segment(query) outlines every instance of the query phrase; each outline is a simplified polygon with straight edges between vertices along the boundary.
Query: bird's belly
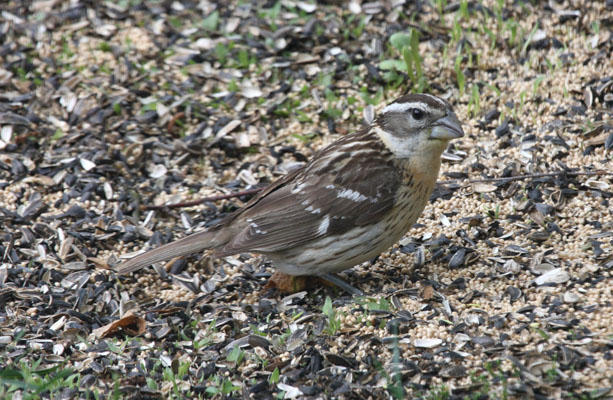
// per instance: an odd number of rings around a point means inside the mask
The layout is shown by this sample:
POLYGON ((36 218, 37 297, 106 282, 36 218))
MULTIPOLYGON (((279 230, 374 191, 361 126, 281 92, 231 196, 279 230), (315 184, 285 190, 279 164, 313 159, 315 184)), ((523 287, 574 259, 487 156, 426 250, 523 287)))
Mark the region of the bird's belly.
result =
POLYGON ((321 238, 308 244, 273 254, 267 254, 278 271, 291 275, 314 275, 342 271, 362 262, 373 258, 394 243, 385 235, 383 221, 377 224, 365 227, 357 227, 341 235, 330 236, 321 238))
POLYGON ((356 227, 341 235, 324 237, 310 243, 280 252, 272 254, 266 254, 271 260, 276 269, 283 273, 290 275, 314 275, 338 272, 352 267, 365 261, 371 260, 389 248, 403 236, 415 222, 423 209, 423 204, 415 204, 411 207, 404 207, 398 212, 392 212, 377 224, 361 227, 356 227))

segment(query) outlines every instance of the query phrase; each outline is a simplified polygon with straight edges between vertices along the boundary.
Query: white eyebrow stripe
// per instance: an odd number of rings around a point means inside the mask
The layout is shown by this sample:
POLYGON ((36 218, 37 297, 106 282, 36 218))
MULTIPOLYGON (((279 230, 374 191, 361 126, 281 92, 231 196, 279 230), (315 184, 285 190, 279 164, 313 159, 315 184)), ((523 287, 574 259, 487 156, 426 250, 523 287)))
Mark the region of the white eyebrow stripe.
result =
POLYGON ((430 94, 423 94, 423 95, 428 97, 435 101, 436 102, 444 107, 446 107, 447 106, 445 102, 440 98, 430 94))
POLYGON ((413 108, 417 108, 426 112, 428 105, 422 102, 408 102, 406 103, 394 103, 390 104, 383 109, 381 113, 396 112, 405 112, 413 108))

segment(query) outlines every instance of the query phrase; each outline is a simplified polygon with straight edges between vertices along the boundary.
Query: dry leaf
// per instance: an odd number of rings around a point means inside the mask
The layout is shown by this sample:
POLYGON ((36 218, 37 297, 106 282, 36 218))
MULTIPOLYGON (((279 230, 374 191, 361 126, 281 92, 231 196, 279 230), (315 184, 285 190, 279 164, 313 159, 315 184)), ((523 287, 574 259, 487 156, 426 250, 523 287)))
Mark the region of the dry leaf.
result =
POLYGON ((146 321, 142 318, 135 315, 132 311, 128 311, 123 317, 118 320, 99 328, 95 329, 93 332, 97 338, 102 338, 107 337, 117 332, 120 328, 129 335, 136 336, 143 334, 146 329, 146 321))
POLYGON ((419 294, 422 299, 427 300, 433 298, 434 294, 434 290, 432 286, 428 285, 429 286, 425 286, 421 289, 419 294))

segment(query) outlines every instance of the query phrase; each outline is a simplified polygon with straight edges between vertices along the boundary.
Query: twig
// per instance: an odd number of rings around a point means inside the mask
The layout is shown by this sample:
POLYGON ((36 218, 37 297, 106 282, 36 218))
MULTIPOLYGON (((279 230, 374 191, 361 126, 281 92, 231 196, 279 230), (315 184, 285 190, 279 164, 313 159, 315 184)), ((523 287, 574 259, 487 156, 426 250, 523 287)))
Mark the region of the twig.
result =
POLYGON ((157 210, 174 208, 178 208, 189 207, 202 204, 206 202, 211 202, 248 195, 256 194, 265 188, 254 188, 256 189, 251 189, 228 194, 205 197, 203 198, 191 201, 177 203, 165 205, 145 205, 141 206, 141 209, 148 210, 157 210))
MULTIPOLYGON (((562 175, 577 176, 613 176, 613 172, 609 172, 602 170, 588 172, 556 171, 557 172, 520 175, 501 178, 494 178, 476 179, 468 180, 462 179, 439 181, 437 183, 442 185, 453 184, 465 184, 501 182, 507 182, 528 179, 533 179, 545 177, 553 177, 562 175)), ((219 195, 207 197, 196 200, 165 205, 143 205, 141 208, 145 210, 158 210, 165 209, 189 207, 202 204, 206 202, 211 202, 238 197, 248 195, 257 194, 265 188, 261 188, 256 188, 223 195, 219 195)))
POLYGON ((613 176, 613 172, 603 171, 605 170, 597 170, 599 171, 585 172, 563 171, 559 171, 548 173, 529 174, 500 178, 489 178, 468 180, 462 179, 439 181, 438 184, 457 184, 462 183, 469 184, 478 183, 507 182, 519 180, 540 178, 545 177, 553 177, 562 175, 577 176, 613 176))

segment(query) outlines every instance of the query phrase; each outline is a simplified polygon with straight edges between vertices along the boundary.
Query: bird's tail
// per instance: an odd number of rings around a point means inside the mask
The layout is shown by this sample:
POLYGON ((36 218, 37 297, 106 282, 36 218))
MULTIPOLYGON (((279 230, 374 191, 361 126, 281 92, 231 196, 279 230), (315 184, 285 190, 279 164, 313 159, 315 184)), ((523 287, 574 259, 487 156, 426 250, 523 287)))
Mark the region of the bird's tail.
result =
POLYGON ((142 268, 158 262, 166 261, 175 257, 187 255, 218 247, 218 239, 216 241, 219 231, 202 231, 173 242, 160 246, 145 253, 137 256, 121 264, 115 268, 116 272, 120 274, 125 274, 136 271, 142 268))

